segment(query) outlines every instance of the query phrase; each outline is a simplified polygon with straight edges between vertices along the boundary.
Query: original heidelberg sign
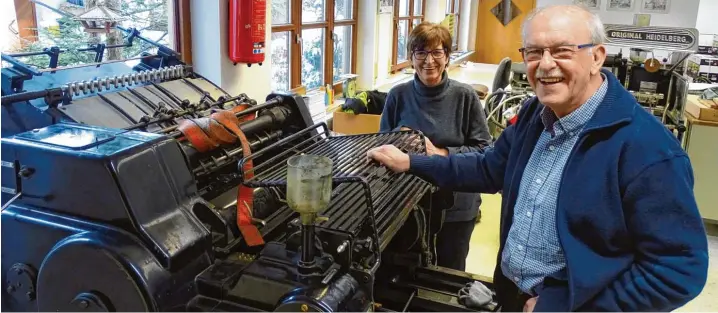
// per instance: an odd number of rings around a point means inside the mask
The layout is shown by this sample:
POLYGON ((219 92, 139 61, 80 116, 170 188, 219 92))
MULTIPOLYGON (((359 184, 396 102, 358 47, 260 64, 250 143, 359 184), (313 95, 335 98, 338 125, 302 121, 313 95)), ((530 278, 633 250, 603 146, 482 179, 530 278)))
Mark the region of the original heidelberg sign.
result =
POLYGON ((635 48, 691 52, 695 53, 698 49, 698 33, 697 29, 691 28, 663 27, 640 27, 628 25, 623 25, 607 24, 605 26, 608 45, 625 46, 635 48))

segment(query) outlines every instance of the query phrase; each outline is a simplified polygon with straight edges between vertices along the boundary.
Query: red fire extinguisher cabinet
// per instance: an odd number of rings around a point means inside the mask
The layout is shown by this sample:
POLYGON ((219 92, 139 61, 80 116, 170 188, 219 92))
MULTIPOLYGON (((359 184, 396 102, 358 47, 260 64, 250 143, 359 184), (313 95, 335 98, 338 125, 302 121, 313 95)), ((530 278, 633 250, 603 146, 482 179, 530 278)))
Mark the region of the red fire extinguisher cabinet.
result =
POLYGON ((264 60, 265 54, 266 22, 266 0, 229 0, 229 38, 228 42, 229 48, 229 57, 232 62, 236 63, 245 63, 249 66, 254 63, 261 65, 264 60))

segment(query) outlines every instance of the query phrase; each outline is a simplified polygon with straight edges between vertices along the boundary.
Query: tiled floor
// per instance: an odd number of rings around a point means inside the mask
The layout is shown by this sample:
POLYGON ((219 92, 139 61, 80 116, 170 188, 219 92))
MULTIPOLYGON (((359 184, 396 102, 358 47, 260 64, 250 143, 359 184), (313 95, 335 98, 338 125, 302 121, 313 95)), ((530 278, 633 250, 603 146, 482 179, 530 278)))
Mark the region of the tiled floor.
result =
MULTIPOLYGON (((477 224, 472 236, 471 246, 467 262, 467 271, 472 273, 492 277, 496 264, 496 258, 498 249, 499 235, 499 221, 501 201, 501 195, 484 195, 482 197, 482 218, 481 223, 477 224)), ((683 307, 677 310, 677 312, 714 312, 718 311, 718 270, 718 226, 714 225, 706 225, 709 235, 709 251, 710 263, 707 283, 702 293, 695 299, 683 307)))

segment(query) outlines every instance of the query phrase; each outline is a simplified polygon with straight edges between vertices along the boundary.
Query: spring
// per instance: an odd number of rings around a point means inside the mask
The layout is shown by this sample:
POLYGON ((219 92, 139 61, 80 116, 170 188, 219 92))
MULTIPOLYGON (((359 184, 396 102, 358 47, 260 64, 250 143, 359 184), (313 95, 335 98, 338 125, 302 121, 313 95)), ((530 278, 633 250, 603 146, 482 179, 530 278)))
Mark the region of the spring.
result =
POLYGON ((153 81, 162 81, 180 78, 185 76, 185 68, 182 64, 170 67, 126 74, 116 76, 101 78, 89 81, 75 82, 68 83, 65 87, 66 92, 72 96, 76 96, 85 95, 113 88, 126 87, 153 81))

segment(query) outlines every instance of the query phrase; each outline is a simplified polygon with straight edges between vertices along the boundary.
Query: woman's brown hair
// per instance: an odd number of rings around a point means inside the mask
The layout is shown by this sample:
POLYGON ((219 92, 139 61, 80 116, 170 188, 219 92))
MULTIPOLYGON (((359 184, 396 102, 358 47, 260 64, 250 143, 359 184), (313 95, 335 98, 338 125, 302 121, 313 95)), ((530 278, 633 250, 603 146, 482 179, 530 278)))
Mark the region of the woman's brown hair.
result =
POLYGON ((441 44, 446 52, 447 56, 451 52, 452 40, 449 30, 445 27, 439 24, 428 22, 423 22, 414 27, 408 39, 407 46, 407 50, 409 58, 413 57, 413 51, 419 49, 423 49, 428 46, 431 47, 441 44))

